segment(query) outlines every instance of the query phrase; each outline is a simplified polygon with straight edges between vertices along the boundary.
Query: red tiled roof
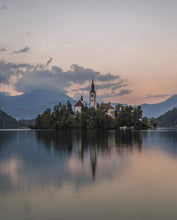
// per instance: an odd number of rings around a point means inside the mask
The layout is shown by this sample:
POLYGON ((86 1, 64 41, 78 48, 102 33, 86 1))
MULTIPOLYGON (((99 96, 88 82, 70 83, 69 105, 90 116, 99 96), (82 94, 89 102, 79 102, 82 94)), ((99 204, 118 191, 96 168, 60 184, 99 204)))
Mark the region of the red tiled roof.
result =
POLYGON ((82 101, 80 99, 75 105, 75 107, 82 107, 83 105, 82 101))
POLYGON ((102 108, 107 109, 115 109, 108 103, 102 103, 101 106, 102 108))

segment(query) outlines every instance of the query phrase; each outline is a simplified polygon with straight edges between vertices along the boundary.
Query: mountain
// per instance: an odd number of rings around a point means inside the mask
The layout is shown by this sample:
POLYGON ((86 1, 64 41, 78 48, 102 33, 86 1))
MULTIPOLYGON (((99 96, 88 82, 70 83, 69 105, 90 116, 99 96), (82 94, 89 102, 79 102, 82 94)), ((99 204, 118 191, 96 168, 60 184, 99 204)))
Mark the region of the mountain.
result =
POLYGON ((11 129, 24 128, 28 128, 29 125, 34 125, 35 121, 33 120, 22 120, 18 121, 9 115, 4 112, 5 111, 0 110, 0 129, 11 129))
POLYGON ((11 129, 16 128, 20 128, 20 125, 17 120, 8 115, 4 112, 1 110, 0 111, 0 129, 8 129, 6 128, 11 129))
MULTIPOLYGON (((46 108, 53 108, 53 106, 59 103, 65 104, 63 103, 65 103, 69 100, 73 106, 76 102, 77 101, 68 96, 63 92, 60 92, 52 90, 41 90, 37 89, 39 90, 33 90, 33 91, 16 96, 10 96, 3 93, 0 93, 0 104, 2 108, 3 111, 15 118, 22 119, 32 119, 36 118, 38 114, 42 113, 46 108)), ((144 104, 142 105, 143 115, 149 118, 153 118, 152 117, 156 118, 168 111, 173 109, 173 108, 177 107, 177 95, 173 95, 173 96, 163 102, 155 104, 144 104)), ((116 103, 112 103, 114 107, 116 103)))
POLYGON ((143 112, 143 116, 145 116, 149 118, 153 118, 152 117, 156 118, 170 110, 174 109, 173 108, 177 107, 177 95, 173 95, 173 96, 163 102, 155 104, 143 104, 142 107, 143 112))
POLYGON ((162 115, 157 118, 156 120, 159 126, 168 127, 176 127, 177 125, 177 108, 173 108, 175 109, 169 111, 162 115))
POLYGON ((75 105, 75 100, 68 96, 64 93, 50 90, 34 90, 34 91, 20 95, 16 96, 9 96, 2 93, 0 93, 0 104, 3 110, 15 118, 24 119, 31 119, 36 118, 38 114, 43 112, 46 108, 53 108, 53 106, 61 102, 62 104, 67 102, 69 100, 73 106, 74 103, 75 105))

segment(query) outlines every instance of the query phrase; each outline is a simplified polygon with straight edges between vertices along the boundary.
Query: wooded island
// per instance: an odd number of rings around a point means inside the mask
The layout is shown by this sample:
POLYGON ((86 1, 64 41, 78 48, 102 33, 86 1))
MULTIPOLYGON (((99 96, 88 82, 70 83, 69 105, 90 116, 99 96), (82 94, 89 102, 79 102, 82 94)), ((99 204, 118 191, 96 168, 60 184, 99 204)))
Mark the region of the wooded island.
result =
POLYGON ((61 103, 53 107, 53 111, 49 108, 45 110, 42 114, 37 116, 35 120, 35 125, 30 127, 36 129, 103 129, 101 130, 108 129, 113 129, 125 127, 139 129, 144 129, 148 128, 153 125, 153 121, 149 122, 147 118, 142 116, 142 111, 141 106, 134 107, 130 106, 123 106, 118 104, 115 108, 115 118, 113 118, 107 114, 107 110, 98 105, 96 109, 92 107, 88 108, 87 106, 83 106, 81 113, 78 112, 74 114, 71 103, 68 101, 66 105, 61 103))

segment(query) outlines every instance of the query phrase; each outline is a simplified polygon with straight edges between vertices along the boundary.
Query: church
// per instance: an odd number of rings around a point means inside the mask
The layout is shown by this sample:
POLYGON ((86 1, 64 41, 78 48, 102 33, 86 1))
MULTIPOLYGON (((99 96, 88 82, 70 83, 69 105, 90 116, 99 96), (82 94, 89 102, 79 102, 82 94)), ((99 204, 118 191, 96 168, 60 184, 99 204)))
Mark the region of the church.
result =
MULTIPOLYGON (((92 107, 96 109, 97 108, 96 95, 95 87, 93 78, 92 77, 91 91, 90 89, 89 98, 89 107, 92 107)), ((83 100, 83 96, 81 96, 80 100, 75 104, 74 109, 76 115, 77 111, 79 113, 81 113, 81 110, 83 106, 86 106, 85 102, 83 100)))
MULTIPOLYGON (((89 99, 89 108, 93 107, 93 108, 97 109, 96 93, 95 86, 93 78, 92 77, 91 90, 90 88, 89 99)), ((111 103, 102 103, 101 106, 101 108, 105 109, 107 112, 106 114, 112 117, 113 118, 115 117, 114 110, 114 108, 109 104, 111 103)), ((76 112, 81 113, 83 105, 84 106, 86 106, 86 104, 83 99, 83 96, 81 96, 80 100, 75 104, 74 108, 75 114, 78 113, 76 112)))

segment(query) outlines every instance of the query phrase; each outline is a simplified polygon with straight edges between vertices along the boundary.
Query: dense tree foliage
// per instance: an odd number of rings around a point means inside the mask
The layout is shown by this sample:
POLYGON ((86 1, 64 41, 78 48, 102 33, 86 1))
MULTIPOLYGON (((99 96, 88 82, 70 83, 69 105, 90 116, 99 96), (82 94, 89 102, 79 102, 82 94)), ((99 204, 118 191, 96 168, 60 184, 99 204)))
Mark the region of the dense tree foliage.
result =
POLYGON ((104 109, 98 104, 97 109, 85 107, 82 107, 82 112, 74 114, 71 103, 68 101, 66 105, 59 104, 54 107, 52 112, 51 109, 46 109, 42 114, 37 116, 35 120, 35 126, 32 128, 41 129, 83 129, 81 130, 88 129, 110 129, 122 127, 126 126, 127 127, 133 127, 137 129, 143 129, 148 127, 148 118, 142 118, 142 111, 141 106, 134 108, 131 106, 127 106, 117 105, 115 109, 115 119, 114 119, 108 115, 106 109, 104 109))
POLYGON ((116 106, 115 115, 115 126, 118 127, 125 127, 123 126, 130 127, 134 127, 136 129, 144 129, 148 128, 149 124, 148 119, 146 117, 142 117, 142 110, 141 106, 134 107, 130 106, 124 106, 118 105, 116 106))
POLYGON ((159 126, 168 127, 177 127, 177 108, 174 108, 174 109, 167 112, 161 116, 156 119, 156 123, 157 122, 159 126))

